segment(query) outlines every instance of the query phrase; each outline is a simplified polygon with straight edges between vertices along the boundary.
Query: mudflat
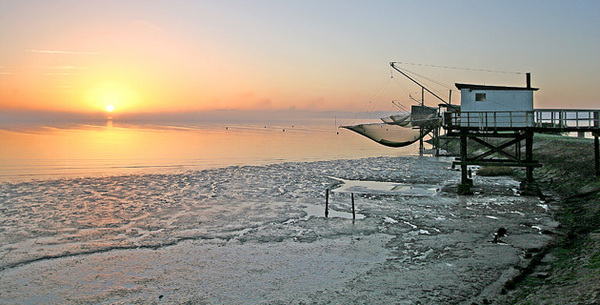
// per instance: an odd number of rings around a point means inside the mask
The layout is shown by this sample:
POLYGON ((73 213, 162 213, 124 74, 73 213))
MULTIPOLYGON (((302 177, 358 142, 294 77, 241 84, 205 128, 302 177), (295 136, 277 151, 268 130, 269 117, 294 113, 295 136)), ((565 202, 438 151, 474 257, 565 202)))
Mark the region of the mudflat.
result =
POLYGON ((519 196, 517 180, 506 177, 475 177, 474 196, 457 196, 455 188, 461 173, 450 169, 450 158, 404 156, 312 162, 292 162, 262 166, 243 166, 165 175, 158 174, 59 179, 0 184, 1 204, 0 265, 0 304, 66 303, 123 304, 307 304, 461 304, 491 300, 500 294, 519 267, 527 265, 531 255, 549 243, 558 224, 554 219, 554 206, 535 197, 519 196), (351 219, 351 194, 343 187, 336 193, 340 181, 376 181, 393 183, 398 192, 355 195, 357 219, 351 219), (331 188, 329 219, 324 217, 325 188, 331 188), (410 187, 433 191, 429 192, 411 192, 410 187))

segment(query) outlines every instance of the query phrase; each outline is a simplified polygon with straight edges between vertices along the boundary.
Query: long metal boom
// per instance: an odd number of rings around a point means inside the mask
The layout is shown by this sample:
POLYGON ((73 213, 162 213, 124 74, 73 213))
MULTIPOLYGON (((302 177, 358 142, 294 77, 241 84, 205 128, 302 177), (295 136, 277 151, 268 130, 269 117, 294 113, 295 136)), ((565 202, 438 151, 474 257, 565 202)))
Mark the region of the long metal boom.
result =
POLYGON ((431 94, 438 99, 444 103, 448 105, 450 105, 450 103, 449 103, 427 88, 411 77, 401 70, 395 66, 395 62, 390 62, 391 67, 395 70, 400 73, 419 86, 424 90, 431 94))

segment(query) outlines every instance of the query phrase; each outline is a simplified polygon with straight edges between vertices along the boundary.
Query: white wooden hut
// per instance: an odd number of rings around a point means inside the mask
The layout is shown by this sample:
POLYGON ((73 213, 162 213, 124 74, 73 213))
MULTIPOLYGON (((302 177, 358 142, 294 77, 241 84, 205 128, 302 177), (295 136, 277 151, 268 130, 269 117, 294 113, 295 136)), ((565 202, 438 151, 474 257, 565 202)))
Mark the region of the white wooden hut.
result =
POLYGON ((531 87, 530 74, 527 73, 527 87, 517 87, 495 86, 467 84, 455 83, 456 87, 461 91, 461 102, 460 127, 489 128, 505 127, 510 128, 531 127, 534 125, 533 102, 533 92, 539 89, 531 87))

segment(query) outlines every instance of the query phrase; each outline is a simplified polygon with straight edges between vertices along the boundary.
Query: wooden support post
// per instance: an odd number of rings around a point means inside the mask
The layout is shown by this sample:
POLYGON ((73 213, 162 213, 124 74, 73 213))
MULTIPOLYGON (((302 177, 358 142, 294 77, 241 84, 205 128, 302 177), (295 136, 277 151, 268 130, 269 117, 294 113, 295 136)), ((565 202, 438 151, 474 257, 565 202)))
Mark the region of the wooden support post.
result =
POLYGON ((355 208, 354 195, 355 194, 351 193, 351 197, 352 209, 352 218, 354 221, 355 217, 355 208))
MULTIPOLYGON (((594 131, 593 134, 594 138, 595 158, 595 169, 596 177, 600 177, 600 145, 599 141, 600 131, 594 131)), ((595 113, 594 111, 594 127, 599 128, 600 126, 600 112, 596 111, 595 113)))
POLYGON ((473 193, 471 190, 472 180, 468 178, 468 170, 467 163, 468 159, 467 152, 467 136, 468 130, 461 130, 460 139, 460 147, 461 169, 461 182, 458 186, 457 193, 460 195, 472 195, 473 193))
POLYGON ((461 131, 460 140, 460 149, 461 171, 461 184, 467 184, 468 182, 467 171, 467 167, 466 162, 468 158, 467 155, 467 131, 462 130, 464 131, 461 131))
POLYGON ((526 160, 527 164, 526 169, 527 173, 526 174, 526 178, 528 182, 533 182, 533 166, 531 165, 533 162, 533 134, 534 134, 532 130, 527 130, 526 133, 526 160))
POLYGON ((423 156, 424 152, 424 141, 422 135, 424 131, 424 127, 421 127, 419 128, 421 137, 419 140, 419 155, 422 156, 423 156))
POLYGON ((522 156, 521 155, 521 141, 522 141, 518 132, 515 133, 515 138, 517 141, 515 144, 515 156, 517 160, 521 160, 522 156))
POLYGON ((434 130, 434 137, 433 141, 434 145, 435 157, 439 157, 440 153, 440 138, 439 140, 440 134, 440 128, 442 127, 436 127, 434 130))
POLYGON ((325 218, 328 218, 329 213, 328 210, 329 194, 329 189, 326 189, 326 194, 325 198, 326 196, 325 209, 325 218))
POLYGON ((600 177, 600 156, 599 133, 594 133, 594 137, 595 165, 595 169, 596 177, 600 177))
POLYGON ((533 174, 533 138, 534 133, 532 129, 528 129, 525 134, 526 148, 526 156, 525 160, 526 164, 526 178, 523 182, 522 180, 520 188, 521 195, 530 196, 540 196, 541 193, 539 188, 534 181, 533 174))

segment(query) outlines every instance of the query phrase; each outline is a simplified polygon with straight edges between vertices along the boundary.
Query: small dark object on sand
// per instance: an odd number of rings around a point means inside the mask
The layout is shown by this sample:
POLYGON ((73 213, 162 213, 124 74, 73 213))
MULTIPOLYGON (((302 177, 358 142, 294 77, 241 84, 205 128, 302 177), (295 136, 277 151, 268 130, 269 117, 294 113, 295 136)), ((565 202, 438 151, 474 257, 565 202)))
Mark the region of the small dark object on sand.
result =
POLYGON ((505 228, 502 227, 498 229, 496 233, 494 233, 494 238, 493 242, 496 243, 498 242, 500 237, 502 237, 506 235, 507 231, 505 228))

